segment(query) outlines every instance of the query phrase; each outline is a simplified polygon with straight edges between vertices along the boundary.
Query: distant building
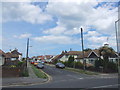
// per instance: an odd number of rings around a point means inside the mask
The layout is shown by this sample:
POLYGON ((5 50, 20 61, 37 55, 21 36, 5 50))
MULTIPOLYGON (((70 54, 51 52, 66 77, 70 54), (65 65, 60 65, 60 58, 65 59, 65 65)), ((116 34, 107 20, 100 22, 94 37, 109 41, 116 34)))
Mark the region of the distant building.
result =
POLYGON ((42 54, 41 56, 37 56, 37 58, 35 59, 40 60, 45 60, 45 58, 42 54))
POLYGON ((53 60, 51 60, 53 57, 53 55, 45 55, 44 58, 46 62, 51 62, 53 60))

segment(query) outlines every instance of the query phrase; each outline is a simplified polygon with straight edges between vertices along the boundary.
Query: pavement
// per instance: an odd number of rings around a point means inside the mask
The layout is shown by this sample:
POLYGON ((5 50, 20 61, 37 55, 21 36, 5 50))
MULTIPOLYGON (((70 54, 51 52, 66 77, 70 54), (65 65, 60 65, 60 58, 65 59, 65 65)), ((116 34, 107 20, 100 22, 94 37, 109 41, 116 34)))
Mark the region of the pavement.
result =
POLYGON ((26 64, 29 66, 27 66, 29 74, 29 77, 19 77, 13 78, 15 77, 11 78, 2 78, 2 86, 0 87, 8 87, 21 86, 32 85, 44 83, 48 81, 48 79, 46 79, 38 78, 35 74, 29 62, 26 64))
POLYGON ((34 85, 22 86, 18 87, 20 86, 12 87, 15 88, 118 88, 118 75, 116 74, 107 74, 93 75, 89 75, 78 73, 73 72, 63 69, 55 68, 57 67, 53 66, 45 65, 45 69, 44 67, 43 71, 49 74, 52 78, 52 80, 51 81, 47 83, 34 85))

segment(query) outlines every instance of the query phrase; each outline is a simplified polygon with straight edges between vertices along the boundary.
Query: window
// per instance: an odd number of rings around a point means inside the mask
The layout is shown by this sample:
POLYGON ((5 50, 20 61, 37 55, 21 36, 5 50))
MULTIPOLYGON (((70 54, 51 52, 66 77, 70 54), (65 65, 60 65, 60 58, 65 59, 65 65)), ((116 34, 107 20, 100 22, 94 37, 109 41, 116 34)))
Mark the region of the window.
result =
POLYGON ((68 58, 68 55, 66 55, 65 58, 68 58))

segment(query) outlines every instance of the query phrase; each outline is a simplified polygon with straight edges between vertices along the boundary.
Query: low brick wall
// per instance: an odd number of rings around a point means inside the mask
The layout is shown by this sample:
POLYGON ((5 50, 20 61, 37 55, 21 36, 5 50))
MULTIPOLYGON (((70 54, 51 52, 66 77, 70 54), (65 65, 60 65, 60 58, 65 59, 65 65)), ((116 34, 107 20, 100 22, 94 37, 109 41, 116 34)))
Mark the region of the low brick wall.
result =
POLYGON ((25 67, 25 63, 20 67, 14 67, 6 66, 2 66, 2 75, 3 79, 5 77, 21 77, 23 72, 24 72, 26 65, 25 67))
POLYGON ((6 66, 2 67, 2 77, 19 77, 20 69, 17 67, 14 68, 10 67, 4 67, 6 66))

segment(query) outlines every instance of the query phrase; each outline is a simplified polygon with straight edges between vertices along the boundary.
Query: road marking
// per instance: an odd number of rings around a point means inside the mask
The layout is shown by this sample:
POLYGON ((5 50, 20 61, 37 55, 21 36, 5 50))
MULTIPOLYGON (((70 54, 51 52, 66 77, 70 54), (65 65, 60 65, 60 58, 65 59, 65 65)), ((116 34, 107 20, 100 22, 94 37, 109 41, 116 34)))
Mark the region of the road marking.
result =
POLYGON ((115 84, 113 85, 107 85, 95 87, 91 87, 94 88, 102 88, 115 86, 119 86, 120 84, 115 84))
POLYGON ((84 79, 82 78, 77 78, 80 79, 84 79))

